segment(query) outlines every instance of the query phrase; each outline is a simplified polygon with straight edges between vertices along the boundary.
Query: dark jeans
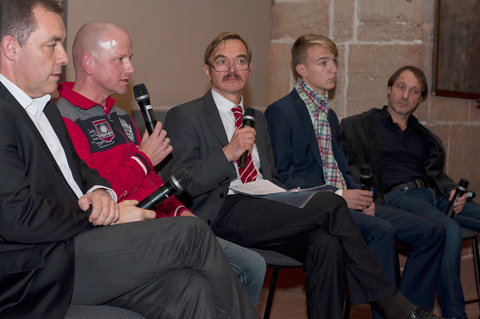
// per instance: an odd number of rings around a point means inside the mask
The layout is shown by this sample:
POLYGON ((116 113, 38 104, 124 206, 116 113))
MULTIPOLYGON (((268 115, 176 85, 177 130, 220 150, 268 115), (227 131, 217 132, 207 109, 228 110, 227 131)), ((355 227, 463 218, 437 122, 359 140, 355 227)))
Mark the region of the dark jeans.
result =
POLYGON ((445 227, 446 233, 446 239, 444 251, 440 269, 440 276, 437 291, 443 317, 452 318, 467 318, 465 311, 465 302, 460 280, 460 264, 462 244, 462 239, 460 231, 460 226, 467 227, 480 232, 480 205, 473 202, 467 203, 461 213, 455 215, 453 219, 446 216, 445 213, 449 205, 449 200, 434 190, 430 188, 422 189, 396 190, 385 194, 385 206, 400 208, 436 221, 440 223, 445 227))
POLYGON ((239 195, 229 195, 222 206, 219 216, 212 226, 216 235, 243 246, 274 250, 303 262, 306 271, 307 305, 309 318, 342 318, 343 303, 346 284, 349 294, 350 304, 354 305, 381 299, 392 295, 397 291, 395 287, 384 275, 378 262, 372 255, 352 218, 343 198, 330 192, 320 192, 313 197, 303 209, 272 201, 239 195))
MULTIPOLYGON (((433 308, 445 240, 445 234, 444 227, 439 223, 403 210, 377 205, 376 204, 375 217, 367 215, 361 212, 351 210, 353 218, 357 224, 369 248, 380 263, 384 274, 398 287, 400 292, 411 302, 430 310, 433 308), (399 277, 397 243, 409 249, 408 258, 401 279, 399 277)), ((378 314, 374 313, 374 317, 378 318, 378 314)))

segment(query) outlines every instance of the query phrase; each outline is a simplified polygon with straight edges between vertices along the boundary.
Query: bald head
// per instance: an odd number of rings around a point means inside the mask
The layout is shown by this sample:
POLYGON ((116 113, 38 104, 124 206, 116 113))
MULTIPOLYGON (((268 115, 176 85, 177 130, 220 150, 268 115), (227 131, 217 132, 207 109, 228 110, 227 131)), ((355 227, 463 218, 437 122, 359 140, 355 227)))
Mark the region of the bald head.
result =
POLYGON ((135 71, 131 62, 133 54, 132 41, 129 35, 124 29, 117 25, 112 23, 98 22, 90 22, 81 27, 75 38, 72 51, 75 71, 75 83, 73 90, 96 102, 103 103, 110 95, 117 94, 125 94, 132 75, 135 71))
POLYGON ((77 33, 73 44, 72 53, 76 73, 81 70, 81 56, 86 53, 91 55, 97 57, 105 51, 112 50, 118 40, 118 35, 121 35, 129 37, 128 33, 122 28, 116 24, 104 22, 97 22, 88 23, 82 26, 77 33))

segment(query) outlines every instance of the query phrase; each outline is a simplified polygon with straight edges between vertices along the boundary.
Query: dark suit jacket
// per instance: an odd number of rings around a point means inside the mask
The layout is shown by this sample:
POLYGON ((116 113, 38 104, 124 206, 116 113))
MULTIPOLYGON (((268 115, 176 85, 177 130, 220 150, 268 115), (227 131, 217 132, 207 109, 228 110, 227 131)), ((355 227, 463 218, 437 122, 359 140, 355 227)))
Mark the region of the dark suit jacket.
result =
MULTIPOLYGON (((231 179, 238 177, 233 163, 229 162, 221 149, 229 143, 217 108, 210 91, 198 99, 173 108, 167 114, 164 125, 173 146, 173 150, 170 156, 164 161, 165 163, 160 172, 165 179, 183 168, 187 168, 192 177, 192 181, 178 198, 197 215, 211 224, 216 218, 228 193, 228 189, 231 179)), ((262 112, 255 110, 256 145, 258 149, 263 177, 282 187, 274 167, 274 162, 266 122, 262 112)))
MULTIPOLYGON (((341 139, 352 174, 357 181, 360 177, 360 168, 362 163, 366 162, 371 164, 373 173, 372 184, 378 190, 376 203, 382 204, 384 195, 383 172, 380 150, 375 129, 374 118, 374 114, 381 111, 379 109, 374 108, 361 114, 349 117, 343 119, 340 128, 341 139)), ((456 188, 456 184, 444 173, 443 168, 445 164, 445 150, 440 139, 429 130, 419 123, 419 128, 425 135, 430 142, 431 148, 429 151, 429 156, 425 164, 426 173, 430 187, 434 188, 447 198, 449 198, 449 192, 456 188)))
MULTIPOLYGON (((325 184, 322 160, 319 148, 309 112, 304 102, 294 88, 288 95, 270 105, 265 112, 275 159, 275 165, 281 182, 289 188, 297 187, 306 188, 325 184)), ((339 124, 337 116, 333 110, 329 110, 328 116, 331 132, 332 149, 339 168, 343 175, 349 189, 361 188, 355 181, 350 173, 346 158, 343 152, 339 136, 339 124)))
MULTIPOLYGON (((88 221, 90 211, 84 212, 77 206, 78 198, 68 184, 45 142, 26 112, 4 86, 0 83, 0 189, 0 318, 64 318, 69 304, 73 289, 74 259, 73 237, 93 227, 88 221)), ((54 103, 50 101, 44 111, 64 148, 73 175, 83 192, 95 185, 109 186, 107 182, 78 158, 61 117, 54 103)))

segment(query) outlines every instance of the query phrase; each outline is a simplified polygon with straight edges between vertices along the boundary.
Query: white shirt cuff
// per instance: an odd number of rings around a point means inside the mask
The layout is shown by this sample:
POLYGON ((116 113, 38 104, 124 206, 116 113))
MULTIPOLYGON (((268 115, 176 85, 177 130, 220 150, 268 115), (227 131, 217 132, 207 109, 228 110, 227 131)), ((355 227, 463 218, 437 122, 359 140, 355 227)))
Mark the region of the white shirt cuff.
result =
POLYGON ((117 194, 111 189, 110 188, 99 185, 95 185, 86 192, 89 193, 97 189, 104 189, 111 197, 116 203, 117 201, 117 194))

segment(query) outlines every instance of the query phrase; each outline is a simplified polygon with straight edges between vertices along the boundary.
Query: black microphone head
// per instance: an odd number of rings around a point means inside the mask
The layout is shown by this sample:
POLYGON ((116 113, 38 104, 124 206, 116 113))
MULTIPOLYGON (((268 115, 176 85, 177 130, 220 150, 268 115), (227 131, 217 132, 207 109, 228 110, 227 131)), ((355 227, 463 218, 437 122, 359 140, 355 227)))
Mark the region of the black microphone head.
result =
POLYGON ((469 181, 462 179, 461 179, 458 184, 458 186, 465 189, 465 191, 468 187, 469 183, 469 181))
POLYGON ((172 175, 170 178, 171 183, 174 188, 178 191, 182 191, 186 188, 185 187, 189 185, 192 180, 192 178, 190 174, 184 169, 172 175))
POLYGON ((243 116, 242 123, 244 127, 247 126, 254 127, 255 121, 255 110, 251 108, 247 108, 249 109, 246 109, 243 116))
POLYGON ((134 89, 134 94, 135 98, 137 101, 147 99, 149 98, 149 94, 145 84, 141 83, 142 84, 135 85, 133 89, 134 89))
POLYGON ((245 120, 247 117, 250 121, 251 120, 255 121, 255 110, 251 108, 249 108, 245 110, 243 118, 245 120))
POLYGON ((244 113, 244 117, 247 116, 249 116, 255 118, 255 110, 251 108, 247 108, 249 109, 246 109, 244 113))
POLYGON ((361 171, 360 173, 362 178, 371 178, 373 174, 372 169, 370 164, 366 163, 363 163, 361 167, 361 171))

